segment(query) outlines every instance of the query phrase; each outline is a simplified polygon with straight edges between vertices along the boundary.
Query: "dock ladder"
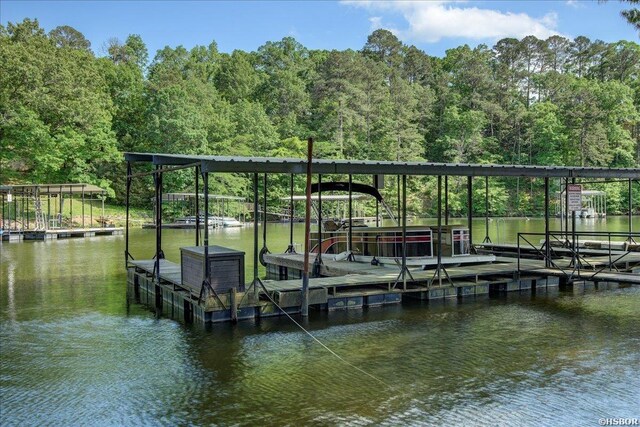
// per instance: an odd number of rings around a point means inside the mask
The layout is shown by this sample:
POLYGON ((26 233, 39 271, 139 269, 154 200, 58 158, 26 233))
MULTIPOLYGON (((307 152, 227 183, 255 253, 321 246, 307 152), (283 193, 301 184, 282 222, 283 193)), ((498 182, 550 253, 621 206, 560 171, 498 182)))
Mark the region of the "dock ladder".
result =
POLYGON ((35 211, 35 231, 45 231, 47 228, 47 222, 44 214, 42 210, 42 205, 39 193, 39 189, 36 188, 36 190, 33 194, 33 199, 35 211))

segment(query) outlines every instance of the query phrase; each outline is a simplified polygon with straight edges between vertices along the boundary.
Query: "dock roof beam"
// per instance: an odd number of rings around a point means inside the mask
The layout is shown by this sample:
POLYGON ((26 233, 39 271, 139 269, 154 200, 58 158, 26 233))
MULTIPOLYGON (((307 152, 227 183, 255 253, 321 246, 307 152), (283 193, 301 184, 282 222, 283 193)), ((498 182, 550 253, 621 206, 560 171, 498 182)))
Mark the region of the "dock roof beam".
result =
MULTIPOLYGON (((606 168, 563 166, 502 165, 486 164, 451 164, 447 163, 353 160, 313 159, 313 169, 315 173, 353 175, 361 174, 368 175, 376 174, 389 175, 466 176, 495 176, 548 177, 640 179, 640 168, 606 168)), ((194 162, 202 162, 202 172, 273 173, 283 173, 302 174, 306 173, 306 163, 305 159, 285 158, 216 156, 206 156, 148 153, 125 153, 125 160, 133 162, 144 162, 168 166, 188 165, 194 162)))

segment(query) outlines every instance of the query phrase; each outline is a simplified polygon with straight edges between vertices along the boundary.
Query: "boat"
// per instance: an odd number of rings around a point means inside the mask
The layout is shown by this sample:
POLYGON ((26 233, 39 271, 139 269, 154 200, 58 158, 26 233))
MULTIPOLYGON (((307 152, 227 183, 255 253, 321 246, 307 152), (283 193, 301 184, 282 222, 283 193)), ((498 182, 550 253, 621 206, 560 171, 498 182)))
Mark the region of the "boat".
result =
MULTIPOLYGON (((189 216, 177 218, 174 222, 168 223, 163 223, 162 226, 163 229, 195 229, 197 224, 196 219, 196 215, 193 216, 189 216)), ((222 221, 215 217, 209 215, 208 224, 208 228, 216 228, 222 226, 222 221)), ((142 228, 147 229, 152 229, 156 228, 156 223, 146 223, 142 225, 142 228)), ((200 215, 198 226, 200 227, 204 227, 204 215, 200 215)))
POLYGON ((223 227, 242 227, 243 225, 241 222, 236 219, 232 217, 222 217, 220 220, 222 224, 223 227))
POLYGON ((592 218, 596 217, 596 214, 595 209, 591 208, 585 208, 580 211, 580 218, 592 218))
MULTIPOLYGON (((351 193, 368 194, 376 199, 386 212, 394 225, 390 226, 370 226, 363 221, 344 219, 338 220, 334 218, 322 220, 321 231, 311 233, 312 253, 320 252, 337 260, 350 258, 360 262, 366 262, 378 265, 390 264, 395 266, 403 256, 403 232, 392 212, 376 188, 363 184, 351 183, 351 193), (349 248, 349 232, 351 232, 352 244, 349 248)), ((440 227, 442 244, 438 245, 438 226, 411 225, 406 227, 406 261, 408 266, 426 268, 437 264, 438 247, 442 248, 441 261, 445 264, 460 264, 467 258, 467 262, 490 262, 495 260, 494 255, 470 257, 471 247, 468 227, 463 225, 448 225, 440 227)), ((311 192, 349 191, 349 182, 326 182, 312 185, 311 192)), ((318 207, 314 205, 316 212, 318 207)))

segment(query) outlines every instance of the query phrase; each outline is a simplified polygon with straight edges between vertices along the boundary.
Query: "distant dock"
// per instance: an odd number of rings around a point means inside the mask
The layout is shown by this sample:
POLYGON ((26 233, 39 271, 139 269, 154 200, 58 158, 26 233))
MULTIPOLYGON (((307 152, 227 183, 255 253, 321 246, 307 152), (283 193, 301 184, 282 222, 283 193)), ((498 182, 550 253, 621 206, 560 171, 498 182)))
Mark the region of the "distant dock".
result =
POLYGON ((45 241, 72 238, 83 238, 99 236, 123 235, 124 227, 115 227, 111 219, 105 216, 104 205, 106 191, 94 185, 85 183, 0 185, 0 228, 2 241, 15 242, 35 240, 45 241), (101 204, 100 216, 94 214, 94 202, 101 204), (74 200, 76 205, 76 210, 74 216, 74 200))
POLYGON ((13 231, 5 231, 2 235, 2 241, 21 241, 38 240, 43 241, 74 238, 83 238, 99 236, 105 236, 124 235, 124 227, 108 227, 104 228, 98 227, 94 228, 55 229, 37 231, 35 230, 13 231))

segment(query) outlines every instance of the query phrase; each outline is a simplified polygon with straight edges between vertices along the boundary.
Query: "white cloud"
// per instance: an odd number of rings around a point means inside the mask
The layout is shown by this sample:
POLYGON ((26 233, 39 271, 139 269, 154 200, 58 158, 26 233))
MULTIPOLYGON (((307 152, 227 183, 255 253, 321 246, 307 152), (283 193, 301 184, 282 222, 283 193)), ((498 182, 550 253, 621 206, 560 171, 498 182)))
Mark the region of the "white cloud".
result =
POLYGON ((378 29, 383 28, 382 19, 382 17, 378 16, 374 16, 369 18, 370 26, 371 31, 378 29))
MULTIPOLYGON (((560 34, 557 30, 557 17, 556 13, 550 13, 538 18, 532 17, 524 13, 505 12, 498 10, 467 6, 467 2, 453 1, 368 1, 350 0, 341 2, 351 6, 367 9, 372 12, 379 12, 383 11, 401 13, 408 25, 408 29, 395 31, 404 38, 422 42, 437 42, 443 38, 465 38, 477 40, 488 39, 496 40, 507 37, 522 38, 531 34, 543 40, 554 34, 560 34)), ((381 17, 377 16, 370 21, 379 28, 384 26, 381 17)))
POLYGON ((568 0, 564 3, 568 6, 578 9, 584 7, 584 4, 581 3, 577 0, 568 0))

